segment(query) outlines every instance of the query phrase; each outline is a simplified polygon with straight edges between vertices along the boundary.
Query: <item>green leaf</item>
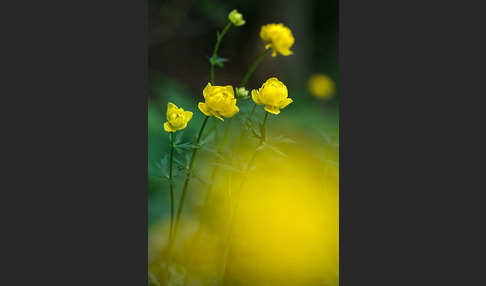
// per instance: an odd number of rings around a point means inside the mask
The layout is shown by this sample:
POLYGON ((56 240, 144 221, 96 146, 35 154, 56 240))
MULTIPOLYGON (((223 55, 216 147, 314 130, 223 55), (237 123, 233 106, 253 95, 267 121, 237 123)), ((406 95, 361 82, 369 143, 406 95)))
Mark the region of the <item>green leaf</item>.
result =
POLYGON ((212 141, 215 136, 215 131, 211 131, 211 133, 203 139, 200 141, 199 146, 205 145, 212 141))
POLYGON ((227 58, 220 57, 216 55, 213 56, 209 58, 209 62, 213 65, 216 65, 220 67, 224 67, 224 63, 229 61, 229 59, 227 58))
POLYGON ((225 162, 227 161, 225 157, 217 151, 212 149, 205 146, 201 146, 202 149, 215 155, 223 161, 225 162))
POLYGON ((253 136, 254 137, 260 139, 261 137, 260 133, 258 132, 253 128, 251 129, 253 136))
POLYGON ((268 147, 280 155, 284 156, 285 157, 289 157, 281 151, 281 150, 276 147, 271 145, 267 145, 268 147))
POLYGON ((178 144, 182 142, 182 139, 183 131, 181 131, 177 133, 174 139, 174 144, 178 145, 178 144))
POLYGON ((281 136, 274 137, 270 139, 266 139, 269 141, 275 143, 296 143, 295 141, 289 138, 282 136, 284 135, 279 135, 281 136))
POLYGON ((232 166, 228 164, 222 163, 214 163, 212 164, 220 167, 226 170, 235 172, 239 173, 243 173, 243 170, 241 170, 232 166))

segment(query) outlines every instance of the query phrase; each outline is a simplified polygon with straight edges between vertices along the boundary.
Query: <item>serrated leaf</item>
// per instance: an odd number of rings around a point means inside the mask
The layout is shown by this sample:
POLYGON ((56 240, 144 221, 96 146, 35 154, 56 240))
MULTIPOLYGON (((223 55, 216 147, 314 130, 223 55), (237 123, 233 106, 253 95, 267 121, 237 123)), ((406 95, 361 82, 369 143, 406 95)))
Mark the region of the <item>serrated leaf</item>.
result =
POLYGON ((193 149, 197 147, 197 145, 195 145, 191 142, 187 142, 177 145, 178 148, 183 149, 193 149))
POLYGON ((227 161, 225 157, 217 151, 214 150, 205 146, 200 147, 204 150, 213 154, 225 162, 227 161))
MULTIPOLYGON (((265 149, 267 146, 267 144, 261 144, 263 145, 259 145, 256 150, 257 151, 259 151, 265 149)), ((269 144, 268 146, 270 146, 269 144)))
POLYGON ((285 157, 289 157, 281 151, 281 150, 274 146, 270 145, 268 145, 268 147, 280 155, 284 156, 285 157))
POLYGON ((153 176, 158 178, 167 179, 168 179, 168 176, 164 176, 158 175, 154 173, 148 173, 148 175, 153 176))
POLYGON ((215 55, 209 58, 209 62, 213 65, 218 65, 216 66, 223 67, 224 65, 224 63, 229 61, 229 59, 217 56, 218 55, 215 55))
POLYGON ((200 141, 199 146, 201 146, 206 144, 210 142, 211 142, 211 141, 215 136, 216 132, 212 132, 202 140, 200 141))
POLYGON ((235 172, 239 173, 243 173, 243 171, 232 166, 228 164, 222 163, 214 163, 212 164, 220 167, 226 170, 235 172))
POLYGON ((202 184, 206 186, 210 185, 214 185, 215 183, 209 179, 202 176, 198 173, 197 172, 193 172, 194 178, 200 182, 202 184))
POLYGON ((279 135, 281 136, 274 137, 270 139, 267 140, 274 143, 296 143, 295 141, 289 138, 282 136, 284 135, 279 135))
POLYGON ((182 142, 183 131, 181 131, 177 133, 174 139, 174 144, 177 145, 182 142))

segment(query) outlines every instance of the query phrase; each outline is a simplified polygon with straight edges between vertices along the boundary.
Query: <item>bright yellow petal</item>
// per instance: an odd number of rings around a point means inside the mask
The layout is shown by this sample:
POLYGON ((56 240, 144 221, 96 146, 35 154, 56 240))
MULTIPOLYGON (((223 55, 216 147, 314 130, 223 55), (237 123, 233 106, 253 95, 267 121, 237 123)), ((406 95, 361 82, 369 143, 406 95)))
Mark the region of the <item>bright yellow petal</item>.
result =
POLYGON ((230 112, 223 114, 222 115, 228 118, 233 116, 237 113, 239 112, 239 108, 236 106, 234 106, 233 110, 230 111, 230 112))
POLYGON ((219 113, 220 112, 212 111, 212 114, 219 119, 223 121, 224 121, 224 120, 219 113))
POLYGON ((192 119, 193 113, 189 111, 187 111, 183 112, 185 113, 185 119, 186 121, 185 120, 186 123, 190 121, 192 119))
POLYGON ((274 106, 267 105, 263 108, 270 113, 278 115, 280 112, 279 108, 275 106, 274 106))
POLYGON ((226 87, 225 85, 225 89, 227 90, 227 92, 234 96, 234 90, 232 86, 231 85, 227 85, 226 87))
POLYGON ((252 98, 254 102, 258 105, 263 105, 263 101, 262 103, 259 93, 259 91, 255 89, 254 91, 253 89, 251 96, 252 94, 252 98))
POLYGON ((165 122, 164 125, 164 130, 167 132, 174 132, 177 130, 173 128, 169 123, 170 122, 165 122))
POLYGON ((187 122, 185 123, 180 127, 179 126, 178 130, 182 130, 182 129, 186 128, 187 124, 187 122))
POLYGON ((211 88, 212 88, 211 83, 208 83, 206 87, 204 88, 203 93, 204 98, 208 97, 206 96, 209 95, 211 88))
POLYGON ((198 107, 202 113, 203 113, 208 116, 212 116, 212 114, 210 110, 205 103, 201 102, 199 102, 198 107))
POLYGON ((167 107, 167 111, 166 116, 168 121, 169 119, 169 117, 179 108, 176 105, 170 102, 169 101, 167 107))
POLYGON ((278 108, 280 109, 284 108, 289 105, 289 104, 293 102, 294 101, 290 98, 285 98, 287 99, 282 100, 279 104, 278 108))

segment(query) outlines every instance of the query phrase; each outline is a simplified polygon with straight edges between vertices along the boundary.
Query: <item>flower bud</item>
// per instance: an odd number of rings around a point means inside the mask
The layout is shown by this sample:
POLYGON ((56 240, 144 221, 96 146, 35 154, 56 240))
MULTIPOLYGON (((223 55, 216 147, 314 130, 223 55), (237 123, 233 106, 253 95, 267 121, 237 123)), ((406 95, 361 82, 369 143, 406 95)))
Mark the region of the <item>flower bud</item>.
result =
POLYGON ((285 108, 288 105, 293 102, 291 98, 288 98, 288 91, 286 86, 280 81, 276 78, 272 77, 265 82, 259 90, 252 90, 252 98, 254 102, 258 105, 265 105, 264 109, 268 112, 274 114, 279 114, 281 109, 285 108))
POLYGON ((239 111, 239 109, 236 105, 236 99, 234 95, 233 87, 229 85, 225 86, 212 86, 209 82, 208 85, 204 88, 203 93, 204 99, 205 97, 205 102, 199 102, 198 107, 206 116, 214 116, 218 118, 223 121, 225 120, 221 116, 227 117, 227 118, 231 117, 239 111))
POLYGON ((240 13, 235 9, 229 13, 228 18, 235 26, 241 26, 245 24, 247 22, 243 19, 243 15, 240 13))
POLYGON ((245 99, 249 97, 249 91, 244 88, 245 87, 241 87, 236 89, 236 97, 239 99, 245 99))
POLYGON ((170 102, 168 104, 166 116, 168 122, 164 123, 164 130, 168 132, 175 132, 175 131, 184 129, 187 125, 187 124, 191 119, 193 115, 193 113, 189 111, 184 111, 184 109, 183 108, 179 108, 174 104, 170 102))

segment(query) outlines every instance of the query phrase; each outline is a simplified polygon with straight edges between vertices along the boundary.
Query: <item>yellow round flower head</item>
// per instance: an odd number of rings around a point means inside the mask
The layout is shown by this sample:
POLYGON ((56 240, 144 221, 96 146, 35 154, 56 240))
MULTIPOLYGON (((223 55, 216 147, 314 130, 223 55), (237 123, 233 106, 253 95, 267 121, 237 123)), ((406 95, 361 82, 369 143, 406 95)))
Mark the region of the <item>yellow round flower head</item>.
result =
POLYGON ((241 26, 245 24, 247 22, 243 19, 243 15, 240 13, 235 9, 229 13, 228 18, 235 26, 241 26))
POLYGON ((175 132, 175 131, 184 129, 187 125, 187 124, 191 119, 193 115, 193 113, 189 111, 184 111, 184 109, 183 108, 179 108, 174 104, 170 102, 168 104, 167 110, 167 114, 166 114, 168 122, 164 123, 164 130, 168 132, 175 132))
POLYGON ((209 82, 208 85, 204 88, 203 93, 205 99, 205 103, 201 102, 198 105, 199 109, 207 116, 214 116, 218 118, 223 121, 225 120, 221 116, 227 117, 227 118, 231 117, 239 111, 239 109, 236 105, 236 99, 234 95, 233 87, 229 85, 225 86, 212 86, 209 82))
POLYGON ((308 87, 311 94, 320 99, 324 99, 325 100, 330 99, 334 95, 334 91, 335 87, 334 83, 330 77, 324 74, 315 74, 310 77, 308 81, 308 87))
POLYGON ((265 82, 259 90, 252 90, 252 98, 254 102, 258 105, 265 105, 264 109, 270 113, 275 114, 279 114, 281 109, 285 108, 288 105, 293 102, 291 98, 288 98, 288 91, 286 86, 280 81, 276 78, 272 77, 265 82))
POLYGON ((272 56, 273 57, 277 56, 277 52, 284 56, 288 56, 294 54, 290 49, 294 43, 295 40, 290 29, 282 24, 279 24, 268 24, 261 27, 260 36, 262 40, 269 43, 265 48, 267 49, 271 47, 273 49, 272 56))

